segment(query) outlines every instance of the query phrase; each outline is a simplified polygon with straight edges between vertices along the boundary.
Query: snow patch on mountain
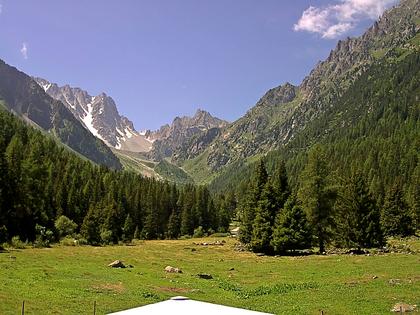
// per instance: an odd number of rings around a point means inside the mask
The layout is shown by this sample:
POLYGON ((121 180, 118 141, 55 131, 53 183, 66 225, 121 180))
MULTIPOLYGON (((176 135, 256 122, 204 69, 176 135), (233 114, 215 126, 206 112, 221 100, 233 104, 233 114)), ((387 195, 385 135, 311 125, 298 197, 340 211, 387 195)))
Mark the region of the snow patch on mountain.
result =
POLYGON ((62 102, 83 125, 95 136, 106 143, 109 146, 117 149, 138 152, 147 152, 151 150, 152 146, 150 141, 146 138, 145 134, 138 133, 129 119, 119 114, 117 107, 113 99, 104 93, 93 97, 87 92, 79 88, 71 87, 67 85, 61 87, 42 78, 34 78, 37 83, 52 97, 62 102))
POLYGON ((109 145, 107 141, 102 137, 98 131, 93 125, 92 103, 94 100, 94 98, 92 98, 92 102, 87 104, 87 110, 85 110, 86 115, 82 118, 82 120, 85 125, 90 132, 95 136, 103 141, 108 145, 109 145))

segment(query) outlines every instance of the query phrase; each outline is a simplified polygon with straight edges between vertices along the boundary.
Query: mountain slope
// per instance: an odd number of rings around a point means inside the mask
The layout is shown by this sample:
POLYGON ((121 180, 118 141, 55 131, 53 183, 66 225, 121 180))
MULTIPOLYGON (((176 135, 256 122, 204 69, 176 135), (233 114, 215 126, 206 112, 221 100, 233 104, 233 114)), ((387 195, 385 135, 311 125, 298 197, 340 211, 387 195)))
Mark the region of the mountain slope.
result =
POLYGON ((12 112, 29 122, 57 136, 62 142, 89 159, 97 163, 102 164, 117 169, 121 168, 120 162, 103 142, 96 138, 87 130, 82 125, 64 105, 59 101, 55 100, 45 93, 41 87, 29 76, 6 64, 4 61, 0 60, 0 97, 4 102, 5 107, 12 112))
POLYGON ((189 157, 195 156, 202 152, 200 148, 191 146, 191 138, 201 138, 201 142, 206 140, 211 142, 218 133, 216 130, 210 131, 211 129, 215 129, 219 130, 229 124, 225 121, 214 117, 208 112, 199 109, 193 117, 177 117, 173 120, 172 124, 163 126, 157 131, 147 131, 145 136, 154 141, 152 150, 150 151, 148 155, 151 159, 159 161, 165 158, 173 158, 173 161, 177 162, 189 157))
MULTIPOLYGON (((409 48, 392 50, 387 57, 377 62, 351 84, 347 91, 335 101, 335 106, 328 108, 323 114, 313 120, 286 145, 278 150, 270 152, 264 157, 268 168, 273 170, 281 159, 286 161, 290 182, 296 185, 301 170, 305 164, 307 151, 315 144, 323 145, 329 158, 327 163, 332 173, 341 174, 349 173, 352 169, 357 168, 365 175, 371 191, 380 199, 398 177, 409 188, 416 168, 420 167, 420 102, 420 36, 416 36, 411 42, 417 41, 417 51, 409 48)), ((217 191, 226 189, 226 186, 238 187, 240 182, 249 180, 255 162, 255 157, 233 163, 224 168, 211 183, 212 189, 217 191)))
MULTIPOLYGON (((220 175, 231 165, 242 164, 253 157, 265 154, 269 151, 283 148, 314 122, 320 119, 326 119, 325 114, 330 108, 334 108, 352 85, 359 78, 382 59, 399 49, 406 49, 412 52, 418 48, 418 43, 412 42, 419 30, 420 13, 420 2, 413 0, 405 0, 397 7, 387 12, 371 27, 360 37, 339 41, 337 46, 326 60, 318 64, 314 70, 305 78, 299 87, 293 87, 289 83, 270 90, 247 114, 230 125, 196 158, 185 163, 184 168, 190 173, 198 174, 201 180, 208 181, 215 177, 214 172, 220 175)), ((358 109, 363 113, 368 110, 368 106, 358 109)), ((322 128, 318 133, 327 133, 322 128)), ((328 119, 340 119, 338 117, 328 119)))
POLYGON ((113 99, 104 93, 96 96, 92 96, 82 89, 71 87, 67 85, 60 87, 56 84, 41 78, 33 78, 44 90, 48 94, 55 99, 61 101, 73 114, 93 135, 102 140, 109 146, 118 149, 136 152, 146 152, 150 150, 152 146, 152 141, 148 140, 144 135, 136 131, 131 121, 127 118, 119 114, 117 107, 113 99))

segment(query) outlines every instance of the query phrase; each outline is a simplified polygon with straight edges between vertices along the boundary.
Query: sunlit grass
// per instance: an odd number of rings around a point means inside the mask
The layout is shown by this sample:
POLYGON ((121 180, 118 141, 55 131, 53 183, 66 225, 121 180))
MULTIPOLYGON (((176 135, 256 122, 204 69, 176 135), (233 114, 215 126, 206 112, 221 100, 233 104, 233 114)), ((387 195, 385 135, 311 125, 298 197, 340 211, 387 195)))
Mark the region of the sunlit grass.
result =
MULTIPOLYGON (((87 314, 93 311, 93 302, 97 301, 97 315, 151 303, 177 295, 187 296, 194 299, 279 314, 319 314, 321 309, 328 314, 385 314, 397 301, 420 305, 420 254, 387 254, 376 256, 354 256, 346 255, 287 257, 259 257, 251 253, 234 251, 234 239, 226 238, 226 246, 198 246, 193 244, 196 240, 164 241, 146 241, 133 246, 92 247, 88 246, 74 247, 59 246, 47 249, 26 249, 0 253, 0 314, 17 314, 24 299, 26 314, 87 314), (106 266, 117 258, 135 267, 124 269, 112 269, 106 266), (163 270, 167 265, 182 268, 183 274, 166 274, 163 270), (200 279, 195 275, 202 272, 211 273, 213 280, 200 279), (389 279, 399 279, 399 284, 390 284, 389 279)), ((414 249, 419 248, 420 241, 414 239, 404 242, 414 249)))

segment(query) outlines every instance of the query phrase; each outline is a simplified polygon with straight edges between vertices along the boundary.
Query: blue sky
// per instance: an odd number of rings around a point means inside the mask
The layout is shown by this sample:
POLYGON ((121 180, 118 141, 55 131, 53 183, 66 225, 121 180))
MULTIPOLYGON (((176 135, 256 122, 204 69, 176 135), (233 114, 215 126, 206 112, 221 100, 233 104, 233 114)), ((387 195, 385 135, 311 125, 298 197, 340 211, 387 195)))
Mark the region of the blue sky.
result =
POLYGON ((232 121, 238 118, 254 105, 266 90, 288 81, 298 85, 319 60, 326 58, 338 39, 361 34, 384 9, 396 3, 396 0, 297 0, 293 1, 265 0, 128 0, 117 1, 87 0, 56 1, 0 0, 0 58, 30 75, 39 76, 62 85, 67 84, 80 87, 95 95, 103 91, 114 98, 121 114, 130 118, 138 129, 156 129, 163 124, 171 122, 175 116, 192 115, 198 107, 207 110, 216 116, 232 121))

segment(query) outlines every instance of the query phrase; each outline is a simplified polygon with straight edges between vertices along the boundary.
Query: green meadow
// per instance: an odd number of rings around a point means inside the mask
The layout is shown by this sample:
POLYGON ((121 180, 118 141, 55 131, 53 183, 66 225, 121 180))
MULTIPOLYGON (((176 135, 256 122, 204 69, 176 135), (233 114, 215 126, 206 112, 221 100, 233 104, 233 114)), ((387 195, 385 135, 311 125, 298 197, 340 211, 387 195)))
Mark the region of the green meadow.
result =
POLYGON ((258 256, 249 252, 235 251, 236 240, 231 238, 207 238, 170 241, 151 241, 139 242, 132 246, 110 246, 102 247, 80 246, 57 246, 42 249, 30 248, 0 252, 0 314, 20 314, 22 301, 25 301, 25 314, 93 314, 93 304, 96 300, 96 314, 103 314, 156 302, 178 295, 186 296, 193 299, 277 314, 320 314, 321 310, 326 314, 387 314, 395 303, 400 302, 420 305, 420 239, 400 240, 414 252, 410 254, 388 253, 377 255, 341 255, 280 257, 258 256), (110 262, 118 259, 134 268, 116 269, 107 266, 110 262), (193 244, 199 242, 213 242, 217 240, 226 240, 225 246, 204 246, 193 244), (168 274, 163 271, 167 265, 182 268, 183 274, 168 274), (211 280, 197 278, 197 273, 207 273, 213 276, 211 280))

